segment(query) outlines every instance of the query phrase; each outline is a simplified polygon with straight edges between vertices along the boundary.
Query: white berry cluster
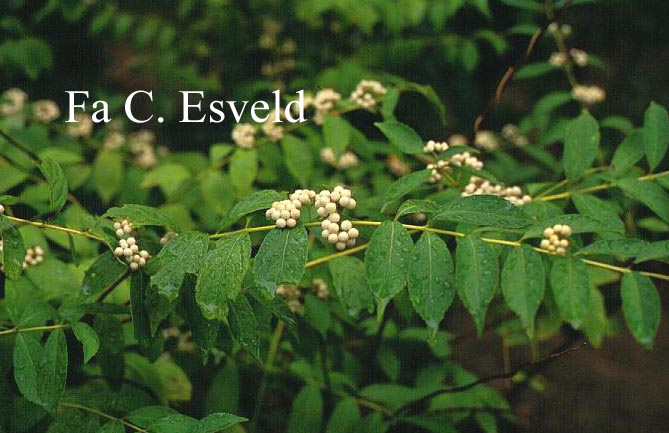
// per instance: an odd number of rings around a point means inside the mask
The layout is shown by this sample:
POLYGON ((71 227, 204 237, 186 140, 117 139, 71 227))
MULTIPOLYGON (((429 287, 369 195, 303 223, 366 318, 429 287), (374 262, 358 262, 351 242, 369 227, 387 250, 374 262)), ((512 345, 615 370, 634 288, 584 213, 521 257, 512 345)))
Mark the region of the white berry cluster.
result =
POLYGON ((284 128, 280 125, 279 125, 274 121, 276 116, 276 110, 271 110, 267 119, 262 125, 261 129, 266 136, 273 142, 278 142, 283 138, 284 134, 284 128))
POLYGON ((197 348, 196 344, 192 340, 192 333, 189 331, 183 331, 177 327, 170 327, 162 330, 162 335, 165 340, 172 338, 176 340, 176 350, 180 352, 194 352, 197 348))
MULTIPOLYGON (((31 266, 36 266, 44 262, 44 255, 45 253, 42 247, 38 246, 34 246, 27 249, 24 258, 22 265, 22 269, 25 270, 31 266)), ((0 254, 4 249, 4 243, 2 239, 0 239, 0 254)), ((4 271, 4 264, 0 269, 0 270, 4 271)))
POLYGON ((125 144, 126 140, 124 134, 118 131, 111 131, 107 133, 103 141, 103 148, 109 150, 116 150, 121 148, 125 144))
POLYGON ((355 90, 350 94, 350 99, 357 105, 368 110, 372 110, 376 107, 378 100, 386 94, 387 90, 380 82, 373 80, 361 80, 358 84, 355 90))
POLYGON ((477 132, 474 139, 474 145, 479 148, 488 151, 493 151, 497 150, 499 146, 499 142, 496 136, 492 131, 483 130, 477 132))
POLYGON ((147 261, 151 257, 147 250, 140 250, 140 249, 136 239, 130 235, 134 230, 132 223, 127 219, 113 223, 116 235, 119 239, 118 245, 114 250, 114 255, 124 260, 129 266, 131 271, 136 271, 145 266, 147 261))
POLYGON ((587 66, 589 58, 588 53, 580 49, 573 48, 569 50, 568 54, 564 52, 553 52, 549 59, 549 63, 554 66, 558 67, 562 67, 570 60, 579 67, 583 67, 587 66))
POLYGON ((502 136, 507 140, 517 146, 520 147, 526 146, 529 142, 528 138, 520 132, 520 129, 516 125, 512 124, 506 124, 501 131, 502 136))
POLYGON ((549 33, 554 34, 558 32, 559 31, 561 32, 562 36, 570 36, 572 33, 572 27, 568 24, 564 24, 560 26, 557 22, 551 22, 547 29, 549 33))
POLYGON ((327 283, 323 279, 319 278, 312 279, 312 284, 313 290, 316 296, 321 299, 326 299, 330 297, 330 292, 327 283))
POLYGON ((423 148, 423 152, 426 153, 441 153, 449 149, 449 144, 446 142, 437 142, 433 140, 429 140, 425 145, 423 148))
POLYGON ((305 189, 298 189, 289 195, 289 199, 280 201, 273 202, 272 207, 266 211, 266 217, 276 223, 276 227, 280 229, 287 228, 292 228, 296 226, 301 214, 301 209, 303 205, 307 206, 311 205, 316 197, 316 191, 305 189))
POLYGON ((543 235, 544 239, 542 239, 540 245, 542 249, 561 255, 565 255, 568 247, 570 243, 568 239, 572 233, 571 227, 567 225, 556 224, 552 227, 549 227, 544 230, 543 235))
POLYGON ((10 116, 18 114, 22 112, 28 99, 28 95, 23 90, 16 88, 9 88, 0 95, 0 116, 10 116))
POLYGON ((33 103, 33 115, 35 120, 42 123, 49 123, 56 119, 60 116, 60 110, 58 106, 54 101, 50 100, 38 100, 33 103))
POLYGON ((505 187, 493 184, 488 180, 479 177, 471 176, 469 185, 466 185, 461 195, 464 197, 476 195, 497 195, 518 206, 531 202, 532 200, 531 195, 523 194, 521 188, 517 186, 505 187))
MULTIPOLYGON (((481 170, 484 166, 483 162, 469 152, 464 152, 452 155, 445 159, 440 159, 433 163, 428 163, 426 168, 431 171, 428 181, 432 183, 435 183, 442 179, 444 173, 451 171, 451 166, 464 167, 468 167, 477 170, 481 170)), ((446 142, 436 142, 431 140, 426 143, 423 149, 425 153, 440 153, 449 149, 449 144, 446 142)))
POLYGON ((320 235, 330 243, 335 245, 336 249, 341 251, 348 248, 355 246, 359 233, 350 220, 343 220, 339 212, 339 207, 351 210, 355 208, 357 204, 349 189, 338 186, 331 191, 327 190, 323 190, 316 196, 315 205, 317 214, 324 219, 321 223, 322 231, 320 235))
POLYGON ((321 160, 334 167, 339 170, 344 170, 353 167, 359 164, 359 160, 356 154, 350 151, 345 152, 337 159, 332 148, 330 147, 326 147, 320 150, 320 154, 321 160))
POLYGON ((448 143, 452 146, 465 146, 469 144, 469 140, 466 136, 462 134, 456 133, 457 134, 452 134, 448 139, 448 143))
POLYGON ((5 209, 4 205, 0 204, 0 216, 4 214, 5 213, 5 209))
POLYGON ((606 92, 600 87, 592 85, 593 86, 583 85, 577 85, 573 87, 571 94, 572 98, 587 105, 593 105, 601 102, 605 100, 606 96, 606 92))
POLYGON ((131 150, 135 157, 135 163, 141 168, 154 168, 158 163, 155 148, 156 136, 154 132, 146 129, 142 129, 129 135, 128 140, 131 150))
POLYGON ((313 99, 312 104, 316 111, 313 119, 315 123, 319 125, 323 123, 324 116, 332 110, 341 99, 341 94, 330 88, 324 88, 317 92, 313 99))
POLYGON ((234 126, 232 131, 231 136, 233 140, 239 147, 243 148, 248 149, 253 147, 255 143, 256 133, 256 129, 253 124, 247 123, 239 123, 234 126))
POLYGON ((301 296, 301 292, 297 286, 289 284, 280 284, 276 289, 276 295, 280 296, 286 301, 287 305, 292 312, 298 312, 302 305, 302 303, 300 300, 301 296))
POLYGON ((399 158, 395 153, 391 153, 386 160, 386 164, 390 171, 394 174, 399 177, 403 176, 409 173, 411 170, 410 166, 403 160, 399 158))
POLYGON ((91 117, 88 113, 75 113, 74 118, 75 122, 71 123, 67 123, 66 131, 69 136, 73 138, 83 138, 88 137, 92 134, 93 128, 93 122, 91 117))

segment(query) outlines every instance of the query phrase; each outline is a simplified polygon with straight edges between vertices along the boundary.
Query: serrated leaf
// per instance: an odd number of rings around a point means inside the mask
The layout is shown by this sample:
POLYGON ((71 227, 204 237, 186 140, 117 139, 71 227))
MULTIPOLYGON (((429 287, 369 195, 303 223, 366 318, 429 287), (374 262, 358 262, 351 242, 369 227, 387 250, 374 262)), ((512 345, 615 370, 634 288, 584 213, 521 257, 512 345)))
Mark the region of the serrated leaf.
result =
POLYGON ((430 175, 430 170, 420 170, 404 176, 394 181, 387 189, 384 198, 384 203, 381 210, 382 213, 389 203, 399 199, 415 190, 426 183, 430 175))
POLYGON ((664 107, 652 101, 644 116, 644 125, 642 129, 643 140, 646 157, 651 170, 652 171, 660 165, 666 154, 669 143, 669 115, 664 107))
POLYGON ((320 333, 324 339, 331 324, 331 317, 330 310, 327 303, 311 294, 307 294, 304 301, 305 319, 316 331, 320 333))
POLYGON ((2 258, 3 272, 9 279, 16 280, 21 276, 23 263, 26 253, 26 249, 21 234, 14 224, 3 216, 0 216, 0 237, 3 241, 2 258))
POLYGON ((211 320, 215 319, 222 320, 227 313, 227 301, 234 299, 241 291, 242 283, 250 261, 251 247, 251 240, 248 233, 240 233, 219 239, 215 249, 209 251, 206 256, 199 275, 195 289, 196 300, 205 318, 211 320))
POLYGON ((388 302, 404 288, 411 260, 411 255, 413 244, 410 236, 400 223, 392 221, 384 221, 375 231, 369 243, 369 247, 365 253, 364 262, 367 273, 367 281, 377 303, 377 315, 380 319, 388 302))
POLYGON ((197 427, 198 421, 191 417, 178 413, 154 420, 147 428, 148 431, 152 433, 189 433, 197 427))
POLYGON ((540 254, 527 244, 523 244, 518 248, 513 248, 508 254, 503 267, 501 277, 501 287, 504 298, 510 309, 518 315, 528 335, 532 338, 534 334, 534 320, 538 309, 543 299, 545 290, 546 280, 544 265, 540 254))
POLYGON ((613 255, 626 258, 630 258, 635 257, 639 254, 649 245, 648 242, 638 239, 615 239, 613 240, 600 240, 592 243, 577 251, 576 255, 613 255))
POLYGON ((499 279, 498 270, 498 259, 497 254, 491 245, 474 236, 466 236, 457 239, 456 258, 456 284, 459 298, 472 317, 479 335, 483 332, 488 307, 496 292, 499 279))
POLYGON ((635 263, 639 263, 650 260, 665 259, 669 258, 669 240, 665 240, 651 243, 645 246, 638 254, 636 258, 635 263))
POLYGON ((157 287, 159 292, 173 302, 177 297, 184 278, 186 274, 197 274, 201 267, 208 249, 209 240, 206 234, 199 232, 184 232, 175 237, 162 248, 158 255, 150 260, 147 269, 151 275, 151 284, 157 287))
POLYGON ((587 110, 583 110, 580 116, 570 121, 565 131, 564 144, 563 166, 568 179, 573 180, 580 178, 593 163, 599 151, 600 135, 598 122, 587 110))
POLYGON ((617 184, 623 191, 642 203, 650 209, 660 218, 669 224, 669 193, 655 183, 651 182, 640 181, 636 179, 620 179, 617 184))
POLYGON ((395 219, 398 219, 408 214, 417 213, 424 213, 429 215, 438 211, 440 205, 430 200, 409 199, 402 203, 397 211, 395 219))
POLYGON ((274 229, 266 235, 255 258, 253 272, 255 284, 264 288, 271 293, 275 292, 276 287, 282 283, 298 284, 304 273, 308 252, 307 246, 308 242, 307 230, 301 225, 292 229, 274 229))
POLYGON ((134 410, 127 414, 124 418, 135 425, 141 427, 146 427, 154 421, 178 413, 174 410, 167 406, 146 406, 135 410, 134 410))
POLYGON ((59 212, 67 200, 68 194, 68 187, 67 180, 63 171, 59 164, 51 158, 44 158, 39 166, 40 170, 48 184, 49 188, 49 195, 50 211, 59 212))
POLYGON ((339 116, 326 115, 323 120, 323 136, 326 147, 330 147, 333 151, 336 158, 342 155, 351 142, 352 135, 351 132, 352 127, 347 120, 339 116))
POLYGON ((96 191, 103 202, 108 203, 113 197, 119 193, 123 185, 123 176, 124 172, 123 167, 123 157, 120 152, 107 150, 103 150, 96 157, 93 168, 93 183, 96 191))
POLYGON ((430 330, 432 337, 436 333, 447 309, 449 308, 455 298, 454 271, 453 260, 446 244, 438 235, 428 232, 424 232, 414 246, 413 256, 408 275, 409 296, 414 308, 430 330))
POLYGON ((652 349, 655 336, 659 327, 661 311, 661 304, 659 295, 655 286, 649 277, 635 273, 623 275, 621 286, 622 309, 629 328, 636 340, 648 350, 652 349))
POLYGON ((371 309, 374 303, 374 299, 367 282, 365 267, 363 262, 357 258, 345 256, 337 258, 329 263, 329 267, 335 292, 339 300, 348 310, 353 315, 364 309, 371 309))
POLYGON ((81 290, 82 295, 86 297, 96 295, 103 291, 107 287, 119 278, 129 269, 115 257, 111 251, 107 251, 96 258, 96 259, 85 272, 81 290))
POLYGON ((71 324, 71 326, 74 335, 78 341, 83 345, 84 363, 88 363, 98 351, 100 346, 100 342, 96 333, 89 325, 83 322, 75 322, 71 324))
POLYGON ((136 226, 163 226, 176 231, 180 228, 173 218, 160 210, 149 206, 134 204, 125 204, 120 207, 113 207, 105 212, 104 217, 112 218, 116 220, 128 218, 136 226))
POLYGON ((288 419, 288 424, 286 429, 286 433, 310 433, 319 432, 321 429, 323 414, 323 400, 320 389, 314 386, 305 386, 298 394, 293 401, 290 413, 288 419))
POLYGON ((402 152, 408 154, 415 154, 422 153, 424 144, 422 139, 413 129, 406 125, 398 122, 377 122, 373 124, 385 135, 389 142, 398 148, 402 152))
POLYGON ((596 287, 591 287, 590 290, 588 311, 583 320, 582 329, 588 340, 592 343, 594 347, 599 348, 608 330, 608 320, 606 314, 606 309, 604 296, 601 293, 596 287))
POLYGON ((50 411, 55 408, 65 390, 68 362, 66 342, 64 332, 59 329, 51 332, 44 346, 40 344, 38 336, 27 333, 19 333, 16 338, 13 361, 15 379, 21 393, 30 401, 50 411))
POLYGON ((231 208, 222 220, 220 229, 223 229, 229 226, 240 218, 253 212, 269 208, 274 201, 279 201, 285 198, 282 194, 274 190, 260 190, 262 191, 257 191, 245 197, 231 208))
POLYGON ((198 422, 197 426, 190 430, 189 433, 216 433, 227 429, 237 424, 247 421, 247 419, 239 416, 227 413, 215 413, 205 417, 198 422))
POLYGON ((575 193, 571 198, 579 213, 592 218, 604 224, 609 226, 614 230, 618 232, 624 232, 625 227, 614 207, 609 203, 593 195, 587 194, 575 193))
POLYGON ((612 169, 617 175, 624 173, 635 165, 639 161, 643 158, 644 152, 644 139, 642 129, 635 129, 630 132, 616 149, 611 162, 612 169))
POLYGON ((252 354, 256 359, 260 359, 260 349, 262 330, 254 312, 248 300, 245 296, 239 296, 230 303, 228 317, 229 326, 233 337, 237 342, 241 346, 252 354))
POLYGON ((575 329, 579 329, 586 314, 589 303, 589 297, 590 289, 588 271, 586 266, 581 260, 570 257, 556 257, 550 272, 550 282, 555 301, 558 307, 561 317, 575 329))
POLYGON ((125 428, 123 424, 119 421, 110 421, 105 423, 101 426, 97 432, 98 433, 125 433, 125 428))
POLYGON ((477 196, 459 197, 446 203, 440 207, 438 211, 433 214, 431 220, 435 222, 440 221, 445 221, 476 225, 504 228, 522 228, 531 225, 533 221, 518 207, 506 200, 500 197, 491 195, 475 195, 477 196))

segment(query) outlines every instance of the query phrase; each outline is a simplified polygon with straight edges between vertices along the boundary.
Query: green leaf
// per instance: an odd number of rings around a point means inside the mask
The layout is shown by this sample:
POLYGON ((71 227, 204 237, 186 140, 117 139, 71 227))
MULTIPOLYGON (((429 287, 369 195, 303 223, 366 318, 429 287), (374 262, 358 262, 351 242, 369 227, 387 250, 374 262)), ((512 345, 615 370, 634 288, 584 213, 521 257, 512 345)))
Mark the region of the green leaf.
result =
POLYGON ((103 150, 97 156, 94 163, 93 172, 93 182, 96 191, 103 202, 108 203, 113 197, 119 193, 122 187, 124 179, 123 157, 120 152, 107 150, 103 150))
POLYGON ((501 277, 501 287, 504 298, 510 309, 518 315, 528 335, 532 338, 534 334, 534 320, 538 309, 544 297, 546 278, 543 261, 540 254, 527 244, 523 244, 521 247, 512 249, 509 253, 503 267, 501 277))
POLYGON ((96 333, 89 325, 83 322, 73 322, 71 326, 73 333, 76 338, 83 345, 84 359, 84 363, 88 363, 98 351, 100 346, 100 342, 96 333))
POLYGON ((518 207, 501 197, 490 195, 475 195, 477 196, 459 197, 446 203, 440 207, 438 211, 433 214, 432 221, 436 222, 441 221, 445 221, 492 227, 507 228, 522 228, 531 225, 533 221, 518 207))
POLYGON ((323 120, 323 136, 326 147, 330 147, 333 151, 336 158, 342 155, 351 142, 352 134, 352 127, 347 120, 339 116, 326 115, 323 120))
POLYGON ((305 386, 294 399, 288 419, 288 424, 286 429, 286 433, 312 433, 321 431, 322 420, 323 416, 323 401, 321 392, 316 386, 305 386))
POLYGON ((238 296, 235 300, 230 303, 228 318, 229 327, 232 335, 239 345, 253 355, 256 359, 260 360, 260 349, 262 330, 252 307, 248 300, 245 296, 238 296))
POLYGON ((30 401, 48 410, 54 410, 65 390, 68 362, 65 333, 59 329, 51 332, 44 346, 40 344, 38 336, 27 333, 19 333, 16 338, 13 360, 14 376, 20 392, 30 401))
POLYGON ((39 166, 40 170, 48 184, 49 188, 49 196, 50 210, 57 212, 63 207, 67 200, 68 196, 68 189, 67 180, 63 171, 59 164, 50 158, 44 158, 39 166))
POLYGON ((413 259, 411 263, 408 275, 409 296, 414 308, 430 330, 432 337, 436 333, 447 309, 449 308, 455 298, 454 273, 453 260, 446 244, 438 235, 428 232, 424 232, 414 246, 413 259))
POLYGON ((644 247, 638 254, 636 258, 635 263, 639 263, 650 260, 665 259, 669 258, 669 240, 665 240, 651 243, 644 247))
POLYGON ((394 201, 412 192, 422 185, 426 183, 430 175, 430 170, 420 170, 404 176, 394 181, 387 189, 384 198, 384 203, 381 210, 382 213, 388 205, 394 201))
POLYGON ((652 349, 655 336, 659 327, 661 311, 661 303, 659 295, 653 283, 649 277, 635 273, 623 275, 621 286, 622 309, 629 328, 636 340, 648 350, 652 349))
POLYGON ((120 207, 112 207, 102 216, 118 220, 128 218, 136 226, 164 226, 177 232, 179 229, 178 225, 172 217, 157 209, 149 206, 134 204, 125 204, 120 207))
POLYGON ((316 331, 320 333, 324 339, 331 324, 331 317, 330 310, 327 303, 313 295, 307 294, 304 301, 305 313, 305 319, 316 331))
POLYGON ((166 197, 170 198, 181 190, 182 186, 192 177, 191 172, 183 164, 169 163, 164 163, 154 168, 143 176, 139 186, 146 189, 155 187, 159 187, 161 191, 166 197))
POLYGON ((248 419, 227 413, 214 413, 200 420, 196 426, 188 432, 191 433, 216 433, 220 431, 225 430, 239 423, 247 421, 248 419))
POLYGON ((369 247, 365 253, 364 262, 367 273, 367 281, 377 303, 377 315, 380 320, 388 302, 404 288, 412 257, 411 253, 413 245, 411 237, 400 223, 392 221, 384 221, 375 231, 369 243, 369 247))
POLYGON ((488 307, 493 298, 498 286, 498 258, 497 254, 491 245, 474 236, 466 236, 457 239, 456 258, 456 284, 459 298, 474 320, 478 335, 483 332, 488 307))
POLYGON ((351 315, 356 315, 361 309, 371 309, 374 303, 374 299, 367 282, 365 267, 364 263, 360 260, 354 257, 345 256, 332 260, 329 264, 329 269, 332 276, 332 281, 336 295, 339 300, 348 310, 351 315))
POLYGON ((532 0, 499 0, 504 4, 511 7, 540 13, 544 11, 544 6, 532 0))
POLYGON ((533 63, 530 63, 520 68, 516 74, 514 75, 514 79, 520 80, 527 79, 536 78, 558 70, 559 69, 547 62, 537 62, 533 63))
POLYGON ((610 203, 599 198, 593 195, 577 193, 572 195, 571 199, 579 213, 592 218, 611 228, 617 232, 624 232, 625 227, 616 210, 610 203))
POLYGON ((669 143, 669 115, 664 107, 652 101, 644 116, 644 125, 642 129, 644 148, 647 160, 650 167, 651 171, 655 170, 661 163, 666 154, 669 143))
POLYGON ((644 149, 643 145, 644 141, 643 132, 641 129, 635 129, 630 132, 616 149, 612 158, 611 165, 614 172, 619 175, 627 171, 643 158, 644 153, 644 149))
POLYGON ((238 193, 243 194, 248 192, 255 180, 258 170, 258 158, 256 149, 237 149, 231 158, 229 167, 230 173, 230 182, 238 193))
POLYGON ((327 425, 325 433, 355 433, 354 426, 360 419, 360 412, 356 401, 352 398, 346 398, 339 401, 333 410, 327 425))
POLYGON ((590 287, 589 303, 586 316, 583 319, 582 329, 588 340, 592 343, 594 347, 599 348, 608 330, 608 319, 606 315, 605 298, 596 287, 590 287))
POLYGON ((21 234, 14 224, 3 216, 0 216, 0 236, 3 242, 2 257, 3 271, 7 278, 14 280, 18 279, 21 275, 22 271, 23 262, 25 258, 26 250, 21 234))
POLYGON ((107 287, 123 275, 127 270, 127 266, 118 260, 111 251, 107 251, 96 258, 96 259, 85 272, 81 290, 82 295, 86 297, 96 295, 100 293, 107 287))
POLYGON ((583 110, 580 116, 569 122, 565 131, 563 165, 567 179, 574 180, 580 178, 593 163, 599 151, 600 137, 599 126, 596 119, 592 117, 587 110, 583 110))
POLYGON ((550 272, 550 282, 554 297, 561 316, 566 322, 570 323, 573 328, 578 329, 587 313, 587 308, 589 304, 589 296, 590 290, 588 270, 586 266, 581 260, 570 257, 556 257, 550 272))
POLYGON ((154 420, 147 428, 148 431, 152 433, 189 433, 198 427, 198 421, 191 417, 178 413, 154 420))
POLYGON ((110 421, 103 424, 97 432, 98 433, 125 433, 125 428, 123 424, 119 421, 113 420, 115 421, 110 421))
POLYGON ((615 239, 613 240, 600 240, 592 243, 577 251, 576 255, 613 255, 626 258, 630 258, 635 257, 643 251, 649 245, 648 242, 638 239, 615 239))
POLYGON ((433 214, 439 210, 439 205, 433 201, 429 200, 409 199, 402 203, 397 211, 395 219, 398 219, 408 214, 417 213, 433 214))
POLYGON ((124 417, 126 420, 140 427, 146 427, 156 420, 172 415, 176 414, 177 412, 169 407, 165 406, 147 406, 133 410, 124 417))
POLYGON ((577 214, 565 214, 544 219, 527 230, 522 239, 535 238, 539 238, 543 236, 543 232, 547 227, 551 227, 557 224, 569 225, 572 230, 573 234, 587 233, 591 232, 598 233, 605 233, 610 232, 623 233, 620 229, 607 225, 588 216, 577 214))
POLYGON ((163 247, 157 256, 150 260, 147 269, 151 275, 151 284, 157 287, 159 292, 164 295, 172 302, 177 298, 181 285, 186 274, 197 274, 201 267, 208 249, 209 240, 206 234, 199 232, 184 232, 175 237, 163 247))
POLYGON ((274 229, 266 235, 255 258, 253 272, 255 284, 273 293, 278 285, 282 283, 298 284, 304 273, 308 252, 307 246, 308 242, 307 230, 301 225, 292 229, 274 229))
POLYGON ((210 320, 216 319, 221 320, 227 315, 227 301, 234 299, 241 291, 243 279, 250 262, 251 246, 251 240, 248 233, 241 233, 222 238, 217 242, 216 248, 208 252, 198 278, 195 290, 196 298, 204 317, 210 320))
POLYGON ((257 191, 245 197, 234 205, 223 218, 220 227, 221 230, 226 228, 240 218, 253 212, 270 208, 274 201, 279 201, 285 198, 282 194, 274 190, 260 190, 262 191, 257 191))
POLYGON ((618 181, 618 186, 625 192, 635 199, 641 202, 650 209, 660 218, 664 221, 669 223, 669 193, 657 184, 652 182, 640 181, 636 179, 622 179, 618 181))
POLYGON ((398 122, 377 122, 373 124, 386 136, 390 143, 397 147, 401 152, 409 154, 418 154, 423 152, 424 143, 422 139, 413 129, 406 125, 398 122))
POLYGON ((281 145, 284 155, 284 161, 289 172, 301 185, 308 185, 311 178, 314 164, 313 155, 308 144, 293 135, 286 135, 281 141, 281 145))

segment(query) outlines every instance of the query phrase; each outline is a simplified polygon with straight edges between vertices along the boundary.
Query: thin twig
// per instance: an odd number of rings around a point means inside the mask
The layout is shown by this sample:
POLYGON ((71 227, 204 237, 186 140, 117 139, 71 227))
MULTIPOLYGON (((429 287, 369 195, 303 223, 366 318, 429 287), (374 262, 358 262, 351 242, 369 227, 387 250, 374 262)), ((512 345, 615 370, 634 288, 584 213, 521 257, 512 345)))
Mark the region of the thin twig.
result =
POLYGON ((76 403, 64 402, 60 402, 58 405, 63 408, 71 408, 81 410, 93 414, 111 421, 115 421, 120 423, 125 426, 137 432, 142 433, 147 433, 149 431, 125 420, 106 413, 94 408, 76 403))
POLYGON ((55 330, 68 328, 71 326, 68 324, 57 324, 55 325, 40 326, 34 327, 20 328, 16 327, 6 330, 0 331, 0 336, 29 332, 40 332, 53 331, 55 330))

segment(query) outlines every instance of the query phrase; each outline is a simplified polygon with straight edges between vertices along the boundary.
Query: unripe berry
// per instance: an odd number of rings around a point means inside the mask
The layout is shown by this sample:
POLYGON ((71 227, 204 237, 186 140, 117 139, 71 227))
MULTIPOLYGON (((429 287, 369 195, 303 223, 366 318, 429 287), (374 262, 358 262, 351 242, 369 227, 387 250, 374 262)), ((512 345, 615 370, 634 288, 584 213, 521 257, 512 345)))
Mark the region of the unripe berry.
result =
POLYGON ((137 253, 139 250, 139 246, 135 244, 133 245, 131 245, 130 248, 133 253, 137 253))
POLYGON ((326 239, 327 239, 330 234, 329 230, 327 228, 323 230, 322 231, 321 236, 326 239))
POLYGON ((124 233, 128 234, 132 232, 132 227, 131 225, 127 225, 123 227, 123 229, 124 233))
POLYGON ((280 228, 285 228, 287 224, 286 220, 284 218, 280 218, 276 220, 276 227, 282 229, 280 228))
POLYGON ((126 257, 128 257, 132 256, 133 253, 131 249, 129 248, 124 248, 123 253, 123 255, 126 257))
POLYGON ((325 205, 325 209, 328 214, 331 214, 336 212, 337 208, 335 203, 328 203, 325 205))
POLYGON ((339 232, 339 225, 336 223, 330 223, 330 225, 328 227, 328 231, 331 233, 335 233, 339 232))
POLYGON ((338 235, 335 233, 330 233, 327 238, 329 243, 337 243, 338 241, 338 235))
POLYGON ((122 226, 120 222, 114 222, 113 226, 115 230, 122 229, 122 226))
POLYGON ((339 203, 342 207, 347 208, 349 208, 351 200, 352 200, 351 198, 346 196, 342 196, 339 201, 339 203))
POLYGON ((131 246, 136 244, 136 239, 134 237, 130 237, 126 239, 127 245, 131 246))
POLYGON ((328 216, 328 220, 334 223, 339 223, 339 222, 341 218, 340 214, 336 213, 332 213, 332 214, 328 216))
POLYGON ((347 232, 343 231, 338 234, 338 240, 341 242, 345 242, 349 240, 349 236, 347 232))
POLYGON ((129 243, 125 239, 121 239, 120 241, 119 239, 119 246, 124 249, 129 247, 129 243))
POLYGON ((348 231, 349 238, 353 240, 358 238, 359 234, 359 230, 354 227, 349 230, 348 231))
POLYGON ((290 218, 286 221, 286 225, 288 228, 292 228, 296 226, 297 222, 295 219, 291 218, 290 218))
POLYGON ((553 229, 551 228, 546 228, 543 233, 543 236, 546 238, 550 238, 554 233, 553 229))
POLYGON ((342 231, 349 231, 353 226, 350 220, 345 220, 343 221, 342 221, 340 226, 342 231))
POLYGON ((131 271, 137 271, 139 268, 139 264, 134 262, 133 262, 129 264, 131 271))
POLYGON ((120 228, 116 230, 116 236, 118 237, 120 237, 124 236, 125 232, 124 232, 123 228, 120 228))
POLYGON ((123 256, 124 250, 123 248, 119 246, 120 247, 115 248, 114 253, 117 257, 119 257, 123 256))
POLYGON ((335 245, 336 249, 340 251, 344 250, 346 247, 346 243, 344 242, 337 242, 335 245))

